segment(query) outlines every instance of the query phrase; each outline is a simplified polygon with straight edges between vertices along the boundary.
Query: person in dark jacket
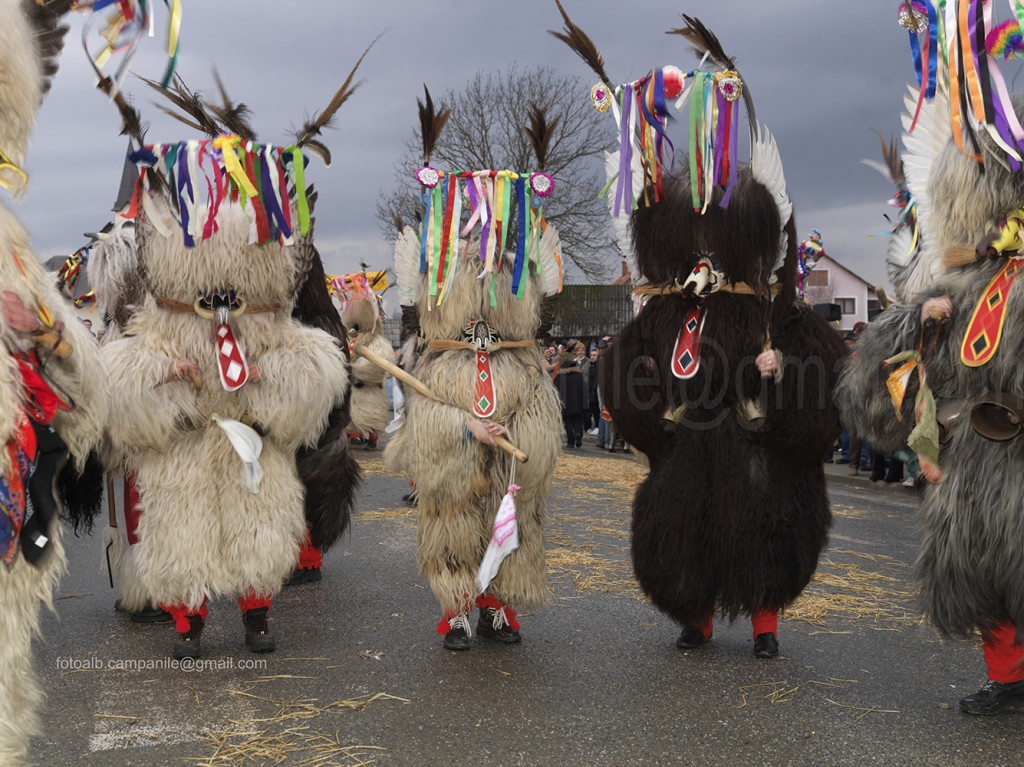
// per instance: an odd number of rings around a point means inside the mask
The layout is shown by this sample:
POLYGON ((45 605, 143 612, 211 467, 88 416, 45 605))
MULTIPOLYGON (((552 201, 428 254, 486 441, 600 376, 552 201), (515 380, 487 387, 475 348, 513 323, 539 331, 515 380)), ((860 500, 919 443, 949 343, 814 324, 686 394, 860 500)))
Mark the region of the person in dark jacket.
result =
POLYGON ((561 356, 559 368, 555 378, 561 402, 563 423, 565 427, 567 448, 578 448, 582 446, 583 424, 583 414, 587 402, 581 365, 585 352, 583 344, 577 341, 571 341, 567 346, 568 351, 561 356))

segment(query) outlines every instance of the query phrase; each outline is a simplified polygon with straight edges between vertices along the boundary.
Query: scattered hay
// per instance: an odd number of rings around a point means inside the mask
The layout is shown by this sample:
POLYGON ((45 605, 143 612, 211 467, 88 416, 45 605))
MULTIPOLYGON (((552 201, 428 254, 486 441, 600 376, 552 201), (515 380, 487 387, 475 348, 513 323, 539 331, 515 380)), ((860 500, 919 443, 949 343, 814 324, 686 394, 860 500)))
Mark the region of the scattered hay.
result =
POLYGON ((360 767, 374 763, 376 752, 386 751, 381 747, 350 742, 343 744, 337 731, 332 735, 298 724, 295 720, 307 720, 347 710, 359 710, 379 700, 393 700, 409 704, 408 700, 381 692, 333 702, 325 706, 317 706, 315 699, 297 697, 290 700, 281 700, 236 690, 227 690, 233 694, 269 703, 277 707, 276 714, 267 718, 256 718, 247 722, 229 721, 230 729, 207 731, 206 739, 214 754, 195 758, 197 767, 245 767, 249 765, 279 764, 286 761, 298 767, 360 767))
MULTIPOLYGON (((830 618, 841 617, 856 620, 867 620, 877 624, 915 623, 920 621, 920 616, 913 607, 914 594, 907 581, 872 570, 866 570, 856 563, 836 561, 830 558, 824 558, 806 590, 786 612, 786 619, 800 621, 822 629, 830 618)), ((843 551, 830 551, 829 555, 852 554, 873 560, 886 559, 901 567, 908 566, 890 558, 843 551)))
POLYGON ((410 522, 415 523, 417 515, 417 508, 413 507, 404 506, 399 508, 370 510, 357 510, 354 515, 362 522, 377 521, 408 523, 410 522))
POLYGON ((561 452, 556 463, 554 475, 555 480, 595 480, 608 483, 621 488, 627 488, 632 492, 641 483, 648 473, 648 469, 634 460, 623 460, 577 455, 561 452))

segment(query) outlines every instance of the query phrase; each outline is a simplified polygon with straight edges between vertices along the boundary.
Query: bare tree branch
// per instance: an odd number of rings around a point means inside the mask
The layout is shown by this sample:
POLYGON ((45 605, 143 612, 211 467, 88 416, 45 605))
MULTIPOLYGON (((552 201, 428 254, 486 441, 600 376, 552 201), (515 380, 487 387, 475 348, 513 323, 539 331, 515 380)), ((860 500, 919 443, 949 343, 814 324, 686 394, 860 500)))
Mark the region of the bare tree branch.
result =
MULTIPOLYGON (((603 152, 612 148, 615 133, 607 117, 593 109, 589 96, 590 85, 581 78, 565 75, 545 66, 525 71, 513 66, 500 73, 478 71, 458 94, 451 90, 436 100, 452 110, 446 126, 434 147, 430 165, 447 171, 488 170, 536 171, 538 164, 531 140, 524 126, 529 124, 532 105, 545 109, 552 131, 544 169, 554 177, 554 193, 544 201, 544 217, 558 228, 565 259, 586 279, 599 280, 608 276, 622 258, 609 229, 607 205, 598 195, 604 183, 603 152)), ((404 150, 396 164, 394 190, 380 193, 376 213, 381 234, 392 242, 396 238, 395 217, 412 226, 423 219, 419 187, 414 177, 423 153, 419 128, 405 142, 404 150)))

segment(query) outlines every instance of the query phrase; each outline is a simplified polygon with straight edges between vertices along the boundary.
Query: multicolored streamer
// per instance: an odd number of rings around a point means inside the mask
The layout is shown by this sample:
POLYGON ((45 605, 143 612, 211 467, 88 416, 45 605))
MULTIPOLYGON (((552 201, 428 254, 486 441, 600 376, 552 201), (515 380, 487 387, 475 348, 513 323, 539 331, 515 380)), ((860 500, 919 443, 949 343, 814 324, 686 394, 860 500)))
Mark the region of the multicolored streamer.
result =
MULTIPOLYGON (((479 227, 480 246, 478 256, 483 265, 482 275, 491 274, 490 293, 492 305, 496 302, 495 285, 509 233, 514 197, 518 228, 511 292, 518 298, 523 298, 531 261, 539 274, 540 238, 546 226, 538 201, 549 193, 552 183, 548 174, 532 174, 503 171, 447 172, 423 167, 415 175, 425 189, 422 198, 425 210, 420 236, 420 272, 430 275, 428 295, 436 298, 435 306, 444 301, 453 272, 452 267, 458 255, 458 239, 469 235, 479 227), (461 224, 464 196, 470 206, 467 224, 461 224)), ((556 254, 561 272, 560 256, 556 254)))
MULTIPOLYGON (((113 56, 124 56, 112 79, 119 90, 130 71, 131 62, 143 35, 154 36, 155 20, 150 0, 79 0, 71 5, 71 11, 90 13, 90 17, 83 26, 82 37, 83 47, 98 69, 102 69, 113 56), (96 13, 109 9, 113 11, 108 15, 105 27, 97 33, 106 43, 95 56, 89 53, 89 39, 96 13)), ((169 15, 167 43, 168 63, 161 81, 162 87, 166 88, 170 82, 176 69, 180 51, 179 41, 182 11, 181 0, 163 0, 169 15)))
POLYGON ((950 95, 950 111, 954 139, 959 149, 979 162, 983 161, 976 132, 984 130, 1001 149, 1005 162, 1014 171, 1020 170, 1024 162, 1024 129, 1017 118, 1007 86, 998 66, 997 57, 1006 60, 1022 51, 1020 24, 1024 17, 1024 6, 1020 0, 1010 0, 1010 8, 1017 20, 995 25, 991 0, 913 0, 912 4, 900 3, 899 22, 909 33, 915 73, 921 90, 910 130, 915 128, 922 103, 932 99, 939 84, 946 86, 950 95), (972 145, 970 151, 965 147, 962 137, 965 130, 972 145))
POLYGON ((244 206, 251 205, 257 231, 257 242, 262 245, 272 242, 291 243, 295 234, 294 224, 303 237, 309 233, 310 217, 304 177, 305 158, 297 146, 279 147, 242 141, 235 134, 223 134, 213 139, 147 146, 131 154, 128 159, 141 169, 129 210, 137 212, 140 200, 148 217, 162 235, 169 235, 162 215, 149 203, 150 191, 146 176, 147 168, 163 176, 165 190, 174 198, 167 201, 177 210, 185 247, 194 247, 196 241, 209 238, 216 230, 217 213, 225 199, 238 200, 244 206), (291 209, 294 203, 298 221, 293 223, 291 209), (202 224, 203 209, 207 218, 202 224))
MULTIPOLYGON (((620 130, 619 165, 612 207, 614 216, 632 213, 640 204, 633 197, 632 169, 634 152, 639 154, 645 179, 643 204, 652 205, 664 197, 663 180, 666 164, 670 162, 675 149, 667 135, 668 101, 674 98, 677 109, 688 105, 688 143, 692 200, 695 210, 705 211, 717 187, 726 191, 719 205, 726 208, 737 179, 738 125, 737 101, 744 87, 735 71, 705 72, 698 69, 685 73, 675 67, 654 69, 640 80, 622 85, 614 91, 618 100, 610 99, 611 110, 620 130)), ((607 111, 604 98, 597 108, 607 111)), ((607 195, 612 181, 600 194, 607 195)))

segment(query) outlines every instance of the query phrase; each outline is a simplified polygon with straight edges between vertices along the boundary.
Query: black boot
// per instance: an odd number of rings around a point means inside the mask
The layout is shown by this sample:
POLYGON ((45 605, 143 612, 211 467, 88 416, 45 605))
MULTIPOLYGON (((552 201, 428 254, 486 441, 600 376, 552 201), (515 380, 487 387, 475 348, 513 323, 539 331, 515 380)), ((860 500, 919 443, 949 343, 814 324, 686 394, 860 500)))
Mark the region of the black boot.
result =
POLYGON ((979 715, 992 715, 1004 712, 1024 712, 1024 680, 1007 683, 1001 683, 990 680, 976 693, 959 700, 960 710, 966 714, 979 715))
POLYGON ((201 653, 200 639, 204 624, 204 620, 201 615, 196 614, 187 616, 190 626, 189 630, 185 632, 178 632, 178 639, 173 646, 173 657, 178 660, 186 658, 199 658, 201 653))
POLYGON ((499 610, 489 607, 483 607, 480 611, 477 628, 477 634, 502 643, 511 644, 521 642, 521 633, 510 625, 503 609, 499 610))
POLYGON ((470 641, 471 631, 469 619, 467 613, 460 613, 459 615, 448 619, 449 626, 449 630, 445 636, 443 644, 444 648, 451 651, 462 651, 470 649, 471 645, 470 641))
POLYGON ((779 647, 776 635, 770 632, 765 632, 760 634, 755 638, 753 648, 754 657, 767 658, 777 657, 779 653, 779 647))
POLYGON ((286 585, 290 586, 299 585, 304 583, 320 581, 323 577, 319 567, 313 568, 296 568, 292 573, 286 585))
POLYGON ((710 642, 711 636, 705 636, 699 628, 685 626, 676 642, 676 647, 680 649, 693 649, 710 642))
POLYGON ((243 612, 242 618, 245 629, 245 645, 252 653, 264 653, 273 652, 276 648, 276 641, 268 628, 268 607, 260 607, 243 612))
POLYGON ((173 617, 169 612, 158 606, 154 606, 148 601, 143 608, 130 614, 130 618, 131 622, 148 624, 165 623, 172 621, 173 617))

